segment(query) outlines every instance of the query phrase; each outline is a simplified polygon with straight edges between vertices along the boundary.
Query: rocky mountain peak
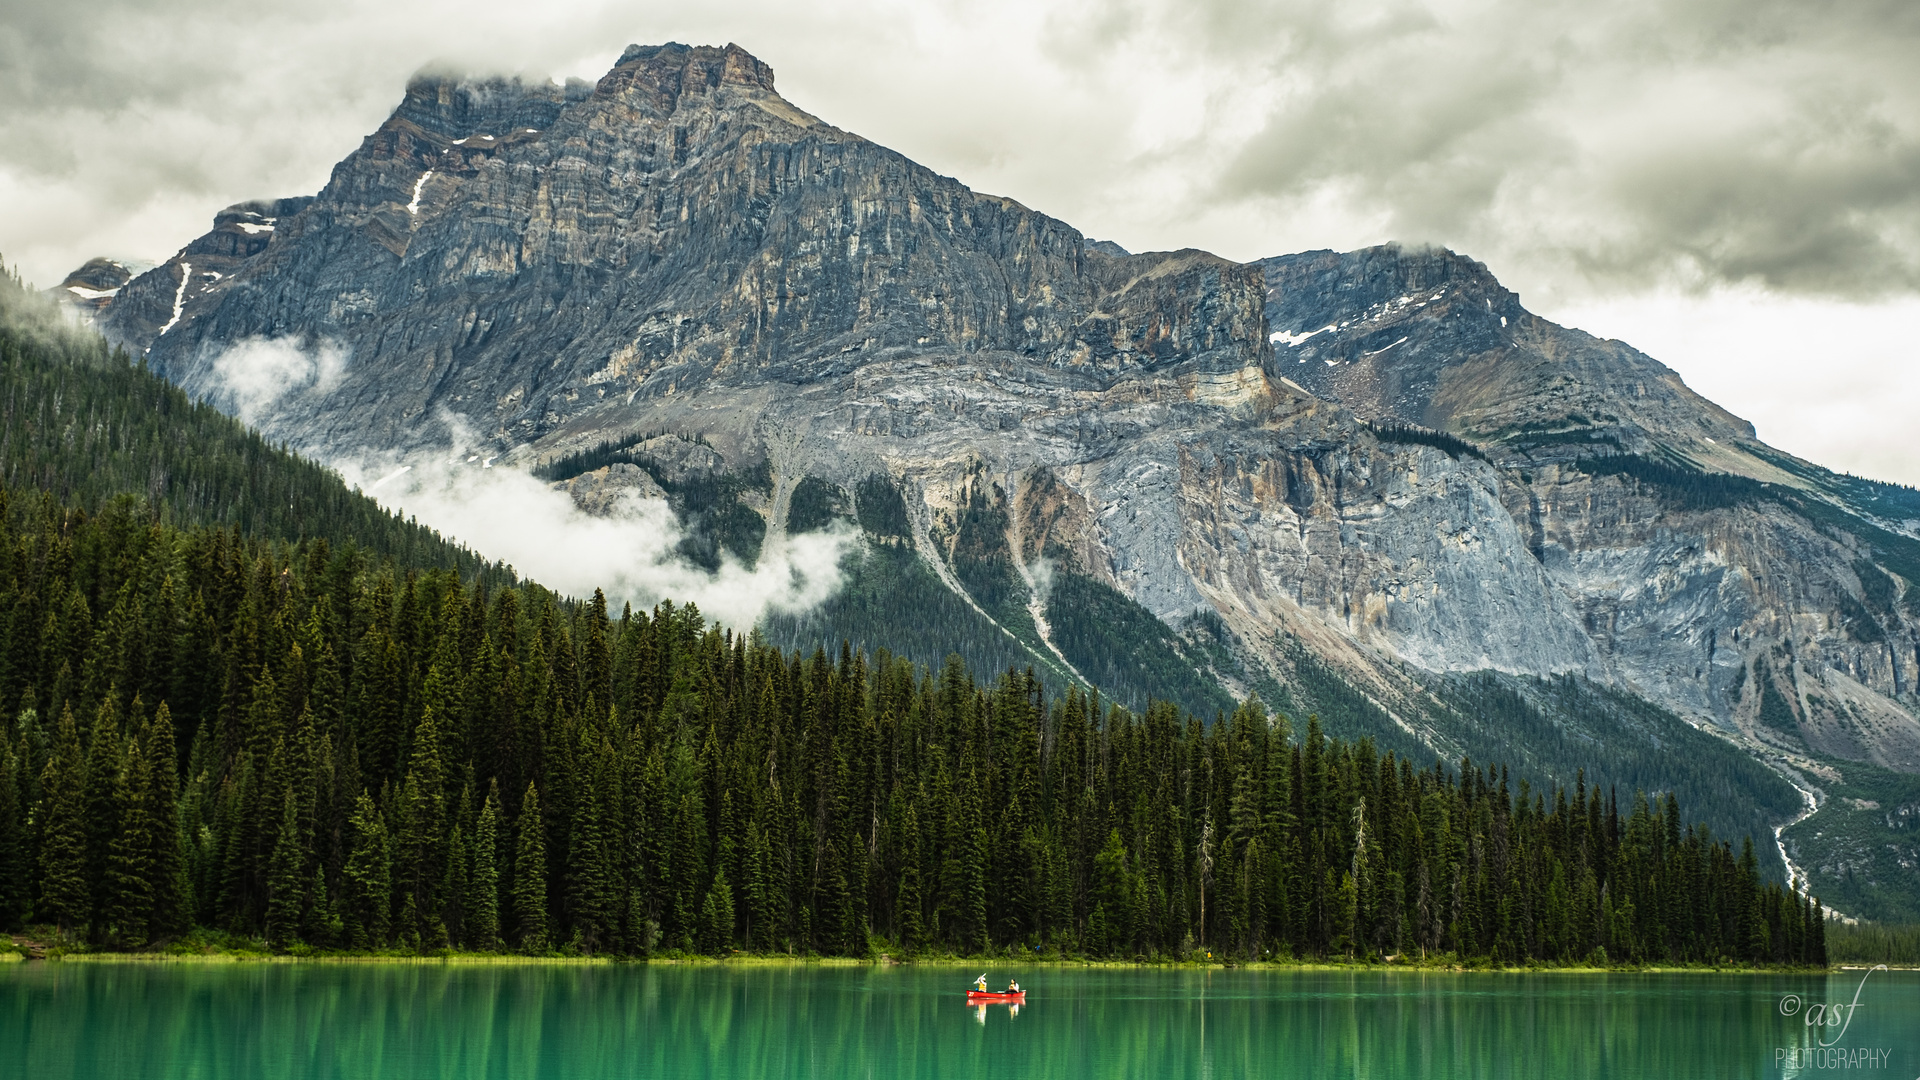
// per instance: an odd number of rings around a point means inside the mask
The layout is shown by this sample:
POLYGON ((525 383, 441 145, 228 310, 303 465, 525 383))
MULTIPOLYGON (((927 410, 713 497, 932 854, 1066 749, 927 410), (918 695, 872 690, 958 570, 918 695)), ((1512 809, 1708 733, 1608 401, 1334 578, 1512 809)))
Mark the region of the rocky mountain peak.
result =
POLYGON ((1445 249, 1382 246, 1345 253, 1315 251, 1264 260, 1270 333, 1280 371, 1316 394, 1338 401, 1374 423, 1409 424, 1449 432, 1524 462, 1569 461, 1596 454, 1660 452, 1704 457, 1725 456, 1718 448, 1754 438, 1753 426, 1688 389, 1677 373, 1621 342, 1602 340, 1535 316, 1480 263, 1445 249))
POLYGON ((1320 328, 1304 324, 1334 317, 1339 321, 1355 320, 1382 308, 1422 307, 1448 297, 1485 302, 1490 314, 1521 314, 1518 296, 1500 284, 1484 264, 1444 248, 1388 244, 1342 253, 1326 250, 1311 251, 1265 260, 1272 330, 1296 337, 1320 328))
POLYGON ((597 92, 611 96, 633 86, 644 87, 662 97, 669 107, 683 93, 706 93, 727 85, 756 88, 770 93, 775 92, 773 69, 734 43, 721 47, 667 44, 656 46, 629 45, 613 68, 598 84, 597 92))
POLYGON ((291 409, 277 433, 314 449, 444 438, 444 427, 421 421, 451 413, 507 451, 556 434, 592 442, 603 427, 630 425, 651 402, 712 381, 733 385, 832 381, 876 363, 912 362, 957 371, 981 353, 1050 367, 1102 387, 1152 373, 1151 393, 1264 401, 1261 270, 1196 251, 1128 255, 1012 200, 983 194, 799 111, 773 92, 773 71, 739 47, 631 47, 591 92, 517 80, 420 76, 387 122, 336 167, 326 187, 289 220, 228 213, 173 261, 134 281, 105 318, 106 331, 195 392, 219 393, 219 352, 237 339, 284 336, 326 340, 352 358, 327 410, 291 409), (246 260, 244 268, 191 256, 205 248, 246 260), (434 373, 396 381, 400 369, 434 373))
POLYGON ((582 80, 570 80, 563 86, 544 80, 524 80, 518 77, 473 78, 463 75, 423 72, 409 81, 403 100, 388 123, 408 123, 424 131, 453 141, 484 133, 502 137, 510 133, 548 129, 566 103, 586 98, 593 85, 582 80))
POLYGON ((133 276, 131 270, 119 261, 104 257, 94 257, 72 272, 51 291, 58 300, 88 314, 94 314, 104 309, 133 276))

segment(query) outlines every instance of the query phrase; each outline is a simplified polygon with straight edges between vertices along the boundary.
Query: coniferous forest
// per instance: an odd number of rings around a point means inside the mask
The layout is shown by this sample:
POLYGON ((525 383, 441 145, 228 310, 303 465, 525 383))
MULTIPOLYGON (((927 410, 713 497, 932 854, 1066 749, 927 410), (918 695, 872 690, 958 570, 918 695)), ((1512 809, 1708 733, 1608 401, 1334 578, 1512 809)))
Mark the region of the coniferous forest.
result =
POLYGON ((5 275, 0 290, 0 929, 48 929, 78 947, 141 948, 206 941, 283 950, 478 950, 638 957, 668 952, 899 956, 1020 952, 1110 958, 1443 958, 1456 961, 1825 963, 1825 921, 1817 901, 1763 880, 1749 840, 1736 847, 1685 821, 1675 800, 1587 788, 1540 791, 1472 761, 1414 763, 1270 713, 1255 699, 1205 719, 1160 702, 1137 714, 1075 689, 1050 695, 1030 670, 979 683, 956 657, 935 673, 885 653, 788 654, 668 603, 639 614, 558 596, 383 510, 333 477, 108 351, 5 275))
POLYGON ((0 485, 50 492, 67 504, 94 511, 118 495, 131 493, 150 500, 160 516, 179 524, 235 525, 251 535, 296 539, 304 536, 351 537, 358 545, 425 569, 456 569, 497 582, 507 571, 415 522, 394 515, 319 464, 275 446, 237 420, 135 364, 95 333, 72 326, 50 302, 27 291, 17 278, 0 265, 0 485))
POLYGON ((475 949, 643 956, 668 951, 848 955, 1024 951, 1102 957, 1434 957, 1559 960, 1824 963, 1824 920, 1816 902, 1761 880, 1749 841, 1737 848, 1686 823, 1675 801, 1587 789, 1534 791, 1474 762, 1417 764, 1296 726, 1252 700, 1209 724, 1160 704, 1137 716, 1076 691, 1050 701, 1027 672, 980 684, 956 661, 934 674, 879 653, 791 656, 707 623, 691 606, 609 614, 601 597, 569 602, 533 584, 492 588, 448 570, 419 572, 325 541, 251 541, 234 528, 173 528, 129 497, 89 517, 42 494, 10 492, 0 521, 0 699, 12 704, 0 750, 0 924, 48 924, 103 947, 148 947, 202 929, 285 949, 475 949))

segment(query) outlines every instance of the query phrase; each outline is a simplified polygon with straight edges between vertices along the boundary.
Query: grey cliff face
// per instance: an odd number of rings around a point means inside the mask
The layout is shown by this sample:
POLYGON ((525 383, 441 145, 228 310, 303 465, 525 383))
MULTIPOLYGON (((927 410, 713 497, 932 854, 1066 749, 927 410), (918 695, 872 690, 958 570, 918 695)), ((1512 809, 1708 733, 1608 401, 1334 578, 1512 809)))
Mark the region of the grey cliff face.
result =
MULTIPOLYGON (((775 93, 772 71, 740 48, 632 47, 597 85, 422 77, 315 197, 233 207, 173 260, 127 283, 100 314, 107 331, 192 392, 220 397, 222 353, 250 338, 332 345, 349 357, 338 385, 290 392, 262 420, 268 433, 323 455, 415 449, 469 436, 508 466, 546 460, 614 438, 655 434, 654 454, 714 454, 706 472, 769 462, 773 494, 754 504, 771 543, 786 531, 789 496, 809 476, 848 492, 877 472, 907 492, 913 546, 954 590, 965 521, 990 513, 1036 612, 1049 560, 1113 589, 1177 630, 1198 614, 1222 622, 1246 663, 1229 688, 1285 679, 1294 641, 1382 700, 1405 693, 1407 671, 1585 675, 1658 701, 1769 756, 1820 752, 1920 771, 1916 576, 1895 550, 1913 530, 1837 487, 1838 478, 1775 451, 1649 356, 1533 316, 1479 264, 1445 251, 1308 252, 1243 266, 1199 251, 1131 254, 1009 200, 984 195, 798 110, 775 93), (1789 701, 1796 733, 1759 724, 1763 681, 1789 701)), ((563 480, 579 505, 603 510, 673 481, 626 465, 563 480)), ((1042 656, 1063 656, 1044 618, 969 597, 1042 656)))
POLYGON ((1766 742, 1779 742, 1757 723, 1760 678, 1781 671, 1807 747, 1910 771, 1920 767, 1920 730, 1912 716, 1920 639, 1911 605, 1865 610, 1872 577, 1887 573, 1888 552, 1775 499, 1720 500, 1724 505, 1679 506, 1626 475, 1597 473, 1579 463, 1640 457, 1703 474, 1723 474, 1770 485, 1819 505, 1848 505, 1821 471, 1759 443, 1750 425, 1689 390, 1675 373, 1628 346, 1557 326, 1531 314, 1479 264, 1446 251, 1409 251, 1390 246, 1349 253, 1313 252, 1265 260, 1270 330, 1278 370, 1380 426, 1409 425, 1456 435, 1480 447, 1497 470, 1497 492, 1527 547, 1581 628, 1594 662, 1640 692, 1766 742), (1866 697, 1833 688, 1842 682, 1874 688, 1866 697))
POLYGON ((1259 271, 1199 253, 1116 259, 1083 251, 1080 233, 1008 200, 981 195, 796 110, 773 92, 772 72, 740 49, 635 48, 593 89, 417 80, 390 120, 337 168, 326 189, 242 256, 246 267, 206 281, 197 264, 182 297, 174 264, 144 275, 108 313, 109 332, 148 351, 150 362, 194 392, 217 391, 211 364, 225 344, 249 337, 326 338, 351 355, 345 380, 329 400, 292 407, 273 426, 299 444, 323 450, 445 437, 430 425, 438 408, 462 415, 505 449, 540 439, 594 407, 715 384, 803 383, 853 369, 888 353, 995 355, 1110 379, 1180 364, 1228 371, 1261 363, 1259 271))

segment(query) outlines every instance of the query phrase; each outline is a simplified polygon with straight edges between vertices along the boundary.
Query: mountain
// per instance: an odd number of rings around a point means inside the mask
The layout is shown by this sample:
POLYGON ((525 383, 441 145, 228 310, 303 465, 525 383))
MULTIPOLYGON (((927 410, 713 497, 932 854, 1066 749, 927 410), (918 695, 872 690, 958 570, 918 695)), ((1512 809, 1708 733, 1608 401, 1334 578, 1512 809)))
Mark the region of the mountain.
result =
MULTIPOLYGON (((190 400, 179 388, 134 364, 124 350, 112 349, 95 333, 71 325, 48 298, 34 295, 11 275, 0 275, 0 487, 45 494, 49 505, 98 514, 124 499, 144 500, 150 513, 176 524, 227 527, 258 541, 318 540, 420 569, 452 570, 496 584, 514 580, 510 571, 347 488, 336 473, 267 440, 211 406, 190 400)), ((37 640, 41 625, 8 612, 12 632, 37 640)), ((0 692, 0 701, 11 707, 17 695, 0 692)))
POLYGON ((102 256, 90 260, 68 275, 53 291, 58 299, 84 312, 96 313, 104 309, 133 276, 132 271, 122 263, 102 256))
POLYGON ((192 394, 247 413, 267 434, 324 457, 462 446, 565 484, 587 506, 618 484, 664 494, 691 527, 690 560, 753 559, 788 536, 844 519, 867 537, 842 595, 808 614, 767 620, 766 633, 789 644, 892 643, 925 664, 956 650, 978 669, 1031 665, 1051 687, 1090 682, 1135 708, 1158 696, 1207 717, 1248 693, 1409 754, 1514 758, 1536 779, 1670 790, 1724 815, 1715 832, 1760 834, 1818 805, 1768 856, 1796 860, 1834 906, 1850 913, 1918 914, 1920 773, 1920 493, 1833 474, 1773 449, 1651 357, 1535 317, 1482 266, 1453 253, 1388 247, 1236 263, 1199 251, 1131 254, 1013 201, 982 194, 808 114, 779 97, 770 68, 738 48, 631 47, 596 85, 423 76, 314 197, 232 207, 176 257, 128 282, 97 314, 101 328, 192 394), (264 394, 247 363, 261 342, 311 358, 264 394))

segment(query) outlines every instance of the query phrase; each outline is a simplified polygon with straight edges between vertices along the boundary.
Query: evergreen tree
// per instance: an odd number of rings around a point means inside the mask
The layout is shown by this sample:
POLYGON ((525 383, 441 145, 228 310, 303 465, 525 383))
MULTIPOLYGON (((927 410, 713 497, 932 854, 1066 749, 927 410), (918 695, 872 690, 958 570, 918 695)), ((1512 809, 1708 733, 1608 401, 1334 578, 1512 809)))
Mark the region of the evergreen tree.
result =
POLYGON ((122 773, 124 761, 120 715, 114 695, 109 694, 99 705, 91 729, 87 755, 86 778, 86 874, 87 890, 92 903, 88 921, 98 930, 103 928, 101 907, 111 896, 107 875, 111 847, 116 836, 120 835, 127 791, 122 773))
POLYGON ((57 726, 49 758, 40 785, 42 793, 40 856, 40 895, 34 909, 37 918, 54 924, 62 934, 85 926, 94 899, 87 880, 87 764, 70 708, 64 708, 57 726))
POLYGON ((103 884, 102 918, 104 938, 130 945, 148 941, 153 904, 152 881, 152 840, 155 826, 150 809, 152 784, 146 755, 138 745, 128 745, 125 764, 117 771, 115 801, 122 810, 120 828, 111 837, 103 884))
POLYGON ((286 794, 269 867, 268 881, 267 936, 271 944, 283 948, 296 943, 305 912, 306 888, 311 879, 305 872, 306 857, 296 793, 290 789, 286 794))
POLYGON ((1128 906, 1127 853, 1117 827, 1110 830, 1106 841, 1095 858, 1095 882, 1092 900, 1094 914, 1090 925, 1088 947, 1097 954, 1127 952, 1129 943, 1122 940, 1128 906))
POLYGON ((596 785, 589 782, 583 785, 582 797, 575 806, 574 825, 567 847, 568 872, 567 876, 569 912, 572 918, 575 941, 584 952, 602 951, 611 940, 615 922, 614 895, 603 827, 603 813, 596 785))
POLYGON ((470 947, 491 951, 500 947, 498 848, 500 811, 497 787, 489 791, 476 825, 470 861, 471 869, 466 910, 467 941, 470 947))
POLYGON ((27 902, 27 847, 22 826, 20 785, 16 778, 22 764, 5 738, 0 737, 0 930, 12 929, 20 925, 26 916, 27 902))
POLYGON ((382 947, 388 942, 391 895, 391 860, 385 819, 370 796, 363 792, 356 799, 351 822, 351 850, 343 873, 345 920, 345 929, 352 947, 362 949, 382 947))
POLYGON ((548 951, 548 936, 546 882, 545 826, 541 816, 537 787, 530 783, 522 802, 517 824, 518 840, 515 853, 513 895, 515 920, 520 948, 526 952, 536 954, 548 951))
POLYGON ((395 866, 403 907, 411 919, 398 928, 402 933, 415 934, 423 942, 444 942, 447 935, 439 895, 446 872, 447 847, 446 772, 442 756, 439 717, 429 708, 415 732, 404 789, 404 827, 399 835, 395 866))
POLYGON ((730 951, 733 943, 734 911, 733 891, 723 866, 716 873, 702 906, 700 943, 701 951, 711 955, 722 955, 730 951))
POLYGON ((149 925, 151 936, 157 939, 175 936, 188 929, 188 886, 180 836, 178 760, 171 710, 164 701, 156 710, 143 750, 146 757, 145 768, 149 783, 146 800, 147 828, 141 839, 146 851, 147 888, 151 898, 149 925))

